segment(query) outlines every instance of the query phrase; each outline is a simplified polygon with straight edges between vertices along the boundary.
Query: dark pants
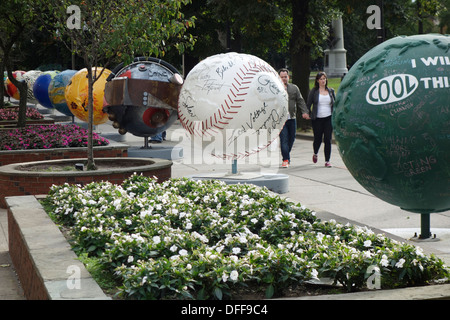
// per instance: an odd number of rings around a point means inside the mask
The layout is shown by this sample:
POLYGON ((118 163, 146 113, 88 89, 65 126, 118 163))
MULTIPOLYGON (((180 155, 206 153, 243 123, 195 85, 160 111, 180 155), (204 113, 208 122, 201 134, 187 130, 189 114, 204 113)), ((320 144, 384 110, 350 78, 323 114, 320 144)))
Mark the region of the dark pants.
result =
POLYGON ((313 144, 314 154, 318 154, 322 141, 323 139, 325 146, 324 153, 326 163, 330 160, 331 153, 332 129, 332 117, 331 116, 324 118, 317 118, 312 121, 312 125, 314 134, 314 140, 313 144))
POLYGON ((280 145, 283 161, 287 160, 290 161, 290 153, 292 149, 294 142, 296 138, 296 119, 290 119, 288 120, 287 120, 281 132, 280 133, 280 145))

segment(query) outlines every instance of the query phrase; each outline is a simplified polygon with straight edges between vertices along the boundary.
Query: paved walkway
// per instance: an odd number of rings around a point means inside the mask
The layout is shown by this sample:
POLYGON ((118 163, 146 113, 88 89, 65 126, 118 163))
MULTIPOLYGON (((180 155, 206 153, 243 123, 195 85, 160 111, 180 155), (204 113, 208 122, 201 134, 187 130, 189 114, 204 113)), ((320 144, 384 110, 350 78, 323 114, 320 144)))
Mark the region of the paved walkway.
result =
MULTIPOLYGON (((369 227, 376 231, 388 233, 393 237, 406 241, 413 236, 415 232, 420 233, 420 215, 404 211, 373 196, 357 183, 346 168, 339 155, 335 144, 333 145, 331 161, 333 168, 325 168, 322 150, 317 164, 313 164, 311 160, 312 152, 312 143, 309 138, 303 136, 296 140, 291 157, 291 165, 288 169, 280 168, 280 156, 278 144, 274 143, 267 151, 238 162, 238 171, 242 172, 263 173, 281 173, 289 175, 289 192, 283 195, 317 212, 319 217, 335 219, 342 222, 348 221, 369 227)), ((172 169, 172 177, 181 177, 206 173, 231 172, 231 163, 224 163, 204 153, 196 152, 191 141, 184 135, 184 131, 179 123, 175 123, 167 132, 167 140, 157 146, 178 146, 183 148, 183 159, 175 160, 172 169)), ((6 210, 0 209, 0 299, 24 299, 8 254, 6 210)), ((411 242, 421 247, 428 253, 434 253, 450 265, 450 211, 431 214, 431 230, 440 241, 411 242)), ((142 147, 145 139, 130 135, 120 136, 109 123, 96 127, 97 132, 111 139, 116 139, 133 147, 142 147)))

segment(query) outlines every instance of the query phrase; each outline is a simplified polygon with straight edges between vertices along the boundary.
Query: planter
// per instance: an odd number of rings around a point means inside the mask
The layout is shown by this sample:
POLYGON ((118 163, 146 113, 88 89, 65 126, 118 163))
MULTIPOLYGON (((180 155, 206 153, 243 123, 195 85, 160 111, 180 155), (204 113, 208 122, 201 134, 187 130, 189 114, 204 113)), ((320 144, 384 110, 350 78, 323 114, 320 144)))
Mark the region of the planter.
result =
POLYGON ((94 160, 99 170, 91 171, 80 171, 75 169, 75 164, 82 164, 85 166, 86 159, 84 158, 45 161, 25 162, 6 165, 0 167, 0 208, 6 208, 5 197, 13 196, 46 194, 52 185, 57 184, 57 185, 67 183, 84 185, 96 181, 108 181, 116 184, 120 184, 126 179, 134 173, 140 173, 146 176, 156 176, 160 182, 171 178, 171 171, 172 161, 168 160, 158 159, 118 157, 119 158, 98 158, 94 160))
MULTIPOLYGON (((87 147, 71 147, 69 148, 36 149, 20 150, 4 150, 0 151, 0 166, 16 163, 26 162, 41 161, 64 159, 82 158, 87 156, 87 147)), ((128 157, 128 146, 124 144, 112 142, 107 146, 100 146, 94 147, 94 158, 117 157, 128 157)))

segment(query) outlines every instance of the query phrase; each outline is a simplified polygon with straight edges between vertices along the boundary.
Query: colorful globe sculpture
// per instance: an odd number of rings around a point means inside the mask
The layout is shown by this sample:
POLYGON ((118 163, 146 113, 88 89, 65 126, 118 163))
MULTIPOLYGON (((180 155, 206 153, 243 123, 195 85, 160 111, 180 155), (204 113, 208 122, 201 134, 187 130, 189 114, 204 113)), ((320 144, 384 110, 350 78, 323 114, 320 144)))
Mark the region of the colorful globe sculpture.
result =
MULTIPOLYGON (((20 94, 18 88, 8 79, 6 79, 5 83, 5 87, 7 92, 10 97, 16 99, 16 100, 20 100, 20 94)), ((23 75, 27 72, 19 70, 13 72, 13 76, 16 80, 20 81, 24 80, 24 79, 23 75)))
POLYGON ((220 158, 233 160, 246 157, 262 150, 268 146, 277 138, 288 117, 288 95, 278 74, 269 64, 257 57, 251 55, 234 53, 228 53, 212 56, 202 61, 191 70, 187 77, 180 93, 179 104, 179 115, 182 125, 193 137, 195 141, 210 141, 214 147, 210 154, 220 158))
MULTIPOLYGON (((88 81, 87 77, 88 73, 86 67, 76 73, 71 80, 65 91, 65 97, 70 111, 79 119, 85 122, 89 122, 88 115, 88 81)), ((111 73, 111 70, 105 69, 98 80, 94 83, 93 90, 93 124, 96 125, 104 123, 108 121, 108 114, 103 111, 104 95, 106 80, 111 73)), ((92 70, 93 74, 97 75, 101 73, 102 67, 94 68, 92 70)))
POLYGON ((39 104, 47 108, 51 109, 55 108, 54 107, 51 102, 49 94, 49 86, 52 80, 60 71, 45 71, 37 78, 33 86, 33 94, 39 104))
POLYGON ((66 86, 70 83, 70 81, 77 71, 75 70, 64 70, 53 77, 49 84, 48 91, 49 98, 52 106, 58 111, 68 116, 73 116, 73 115, 68 106, 66 101, 65 94, 65 90, 66 86))
POLYGON ((182 77, 175 68, 166 62, 159 59, 151 58, 136 58, 135 62, 125 67, 119 66, 115 68, 105 87, 105 110, 108 114, 109 119, 113 121, 113 126, 118 129, 119 133, 124 134, 128 132, 136 136, 145 137, 150 137, 163 132, 173 124, 177 119, 177 105, 179 93, 183 82, 182 77))
POLYGON ((38 101, 35 97, 33 91, 34 84, 37 79, 42 73, 42 71, 38 70, 32 70, 27 72, 23 75, 24 79, 27 84, 27 101, 34 104, 38 103, 38 101))
POLYGON ((450 210, 450 62, 449 58, 450 36, 430 34, 405 37, 397 37, 381 44, 371 50, 355 63, 340 85, 337 96, 333 119, 335 135, 339 151, 346 166, 355 179, 365 188, 380 199, 409 211, 419 213, 423 216, 429 213, 450 210))

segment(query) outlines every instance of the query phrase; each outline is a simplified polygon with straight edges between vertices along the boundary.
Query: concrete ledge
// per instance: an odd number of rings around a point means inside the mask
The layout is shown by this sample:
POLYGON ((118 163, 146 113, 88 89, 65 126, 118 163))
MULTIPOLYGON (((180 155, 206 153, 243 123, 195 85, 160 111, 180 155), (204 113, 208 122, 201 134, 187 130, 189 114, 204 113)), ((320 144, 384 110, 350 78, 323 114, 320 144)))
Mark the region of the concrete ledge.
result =
POLYGON ((195 180, 209 180, 213 179, 222 181, 228 184, 251 184, 262 187, 266 187, 271 191, 279 194, 283 194, 289 192, 289 176, 285 174, 262 174, 247 172, 249 173, 244 172, 242 173, 233 174, 229 173, 209 173, 192 175, 187 178, 195 180))
POLYGON ((450 284, 443 284, 441 285, 433 285, 418 287, 411 287, 398 289, 384 290, 376 290, 343 294, 327 295, 294 298, 280 299, 278 300, 450 300, 450 284))
POLYGON ((32 300, 72 300, 77 299, 100 300, 109 300, 78 258, 58 228, 51 220, 34 196, 21 196, 19 197, 9 197, 5 199, 8 207, 8 218, 9 252, 25 294, 26 298, 32 300))

